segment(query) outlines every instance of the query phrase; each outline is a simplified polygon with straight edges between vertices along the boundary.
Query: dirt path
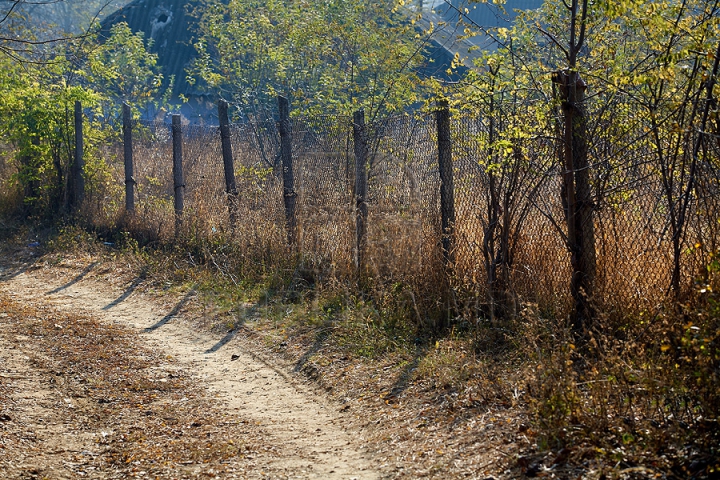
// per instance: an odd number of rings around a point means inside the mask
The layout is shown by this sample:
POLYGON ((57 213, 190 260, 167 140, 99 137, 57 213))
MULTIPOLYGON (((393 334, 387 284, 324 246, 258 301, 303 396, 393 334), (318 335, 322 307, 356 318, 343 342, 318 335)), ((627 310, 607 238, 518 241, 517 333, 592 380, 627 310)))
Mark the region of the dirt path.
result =
MULTIPOLYGON (((372 466, 366 455, 361 434, 349 431, 337 406, 317 396, 297 379, 259 359, 244 337, 242 328, 219 337, 197 332, 182 315, 183 308, 194 299, 194 292, 189 292, 176 303, 165 306, 159 305, 136 290, 137 282, 124 285, 124 289, 113 288, 94 275, 102 266, 90 263, 82 269, 29 269, 1 277, 0 291, 23 303, 35 305, 49 305, 62 312, 88 314, 103 324, 127 327, 134 331, 144 345, 160 355, 175 358, 182 368, 190 372, 193 380, 219 401, 225 411, 251 425, 261 426, 266 444, 259 462, 268 466, 269 471, 283 472, 282 478, 345 478, 372 479, 382 477, 372 466)), ((13 377, 17 379, 14 389, 31 389, 30 384, 24 386, 35 373, 20 356, 12 363, 13 377)), ((40 430, 41 412, 28 422, 40 430)), ((6 341, 0 344, 0 352, 13 352, 6 341)), ((85 445, 77 445, 71 451, 80 452, 90 449, 85 445)), ((83 431, 71 436, 82 444, 83 431)))

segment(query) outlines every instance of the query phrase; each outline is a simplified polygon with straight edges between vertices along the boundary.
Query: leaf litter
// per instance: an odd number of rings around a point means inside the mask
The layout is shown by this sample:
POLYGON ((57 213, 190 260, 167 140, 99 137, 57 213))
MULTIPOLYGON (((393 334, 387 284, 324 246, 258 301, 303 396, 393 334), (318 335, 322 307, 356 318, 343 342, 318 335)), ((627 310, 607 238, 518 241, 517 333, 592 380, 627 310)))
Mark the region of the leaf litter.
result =
POLYGON ((190 374, 160 352, 153 352, 142 345, 134 332, 116 325, 108 325, 86 315, 62 313, 46 304, 28 304, 0 291, 0 342, 3 359, 0 380, 0 411, 4 420, 0 424, 0 468, 7 478, 193 478, 246 478, 270 473, 269 466, 253 462, 252 457, 268 449, 263 429, 228 414, 193 381, 190 374))
MULTIPOLYGON (((198 377, 157 349, 145 349, 135 330, 105 325, 81 314, 68 316, 84 320, 68 320, 39 301, 35 313, 35 322, 18 322, 11 309, 0 320, 3 327, 1 351, 21 350, 42 380, 57 376, 53 397, 71 401, 48 406, 55 416, 78 422, 92 441, 72 449, 41 449, 64 457, 60 463, 47 460, 48 467, 74 472, 66 478, 75 478, 83 472, 91 478, 155 477, 160 478, 254 478, 326 478, 312 473, 313 462, 325 451, 310 450, 289 469, 270 459, 285 447, 273 431, 279 425, 229 415, 227 407, 198 377)), ((355 359, 336 345, 324 345, 308 356, 316 339, 312 329, 277 329, 269 322, 237 327, 228 346, 227 361, 236 365, 248 359, 232 352, 240 348, 287 377, 293 378, 292 370, 322 395, 333 399, 336 410, 357 445, 361 445, 382 478, 511 478, 528 477, 569 478, 605 478, 608 471, 615 478, 669 478, 652 469, 619 463, 614 467, 607 465, 603 453, 582 445, 564 449, 542 446, 523 401, 522 383, 485 372, 471 372, 460 389, 454 382, 428 375, 414 375, 413 355, 406 352, 385 354, 375 359, 355 359)), ((25 464, 25 477, 43 469, 29 469, 27 446, 39 441, 3 417, 18 418, 22 410, 12 404, 23 389, 4 379, 0 389, 0 428, 3 433, 2 443, 16 472, 25 464)), ((114 285, 117 291, 133 284, 133 267, 105 261, 104 265, 82 279, 86 290, 64 294, 65 307, 74 313, 85 294, 114 285)), ((65 257, 61 262, 37 260, 25 270, 27 281, 60 285, 80 273, 97 259, 65 257)), ((183 321, 192 328, 209 329, 206 307, 191 302, 182 310, 183 321)), ((162 289, 156 292, 143 285, 143 302, 167 307, 180 296, 162 289)), ((470 359, 450 358, 461 371, 474 363, 470 359)), ((18 310, 21 301, 8 292, 1 298, 18 310)), ((458 351, 457 344, 447 350, 458 351)), ((443 349, 440 341, 434 350, 443 349)))

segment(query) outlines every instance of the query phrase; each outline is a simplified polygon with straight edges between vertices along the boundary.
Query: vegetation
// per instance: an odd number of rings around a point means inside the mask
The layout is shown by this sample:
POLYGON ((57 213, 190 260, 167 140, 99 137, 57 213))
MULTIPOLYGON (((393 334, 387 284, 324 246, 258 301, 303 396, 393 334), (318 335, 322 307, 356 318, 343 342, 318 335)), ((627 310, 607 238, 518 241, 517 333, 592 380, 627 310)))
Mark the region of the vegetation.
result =
POLYGON ((204 80, 212 91, 219 92, 243 107, 247 114, 252 115, 271 107, 278 94, 288 96, 292 103, 309 113, 350 113, 364 107, 373 117, 379 113, 398 111, 422 98, 422 87, 415 69, 423 60, 424 41, 417 39, 415 31, 393 0, 377 2, 356 2, 343 0, 330 2, 261 2, 232 0, 211 2, 200 11, 200 35, 196 45, 199 57, 193 70, 196 75, 204 80))
POLYGON ((3 135, 4 203, 11 212, 14 204, 25 216, 50 217, 69 212, 68 188, 72 180, 70 172, 74 158, 74 104, 80 102, 88 118, 83 125, 85 164, 84 176, 92 197, 101 198, 109 185, 109 169, 99 150, 115 133, 106 127, 120 111, 119 101, 124 100, 135 102, 151 100, 158 96, 162 77, 156 70, 156 57, 148 53, 142 34, 133 34, 126 24, 119 24, 112 29, 110 38, 98 46, 94 35, 67 38, 59 37, 39 41, 22 17, 11 8, 1 26, 8 32, 0 47, 6 54, 0 57, 0 93, 4 100, 1 110, 0 131, 3 135))

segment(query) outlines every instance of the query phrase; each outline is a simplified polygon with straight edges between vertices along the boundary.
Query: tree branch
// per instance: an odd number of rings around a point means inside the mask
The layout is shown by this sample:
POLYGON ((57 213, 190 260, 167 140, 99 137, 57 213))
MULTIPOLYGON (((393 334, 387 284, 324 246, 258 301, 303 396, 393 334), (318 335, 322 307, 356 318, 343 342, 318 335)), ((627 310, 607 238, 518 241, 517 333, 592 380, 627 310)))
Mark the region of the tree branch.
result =
POLYGON ((579 52, 583 45, 585 37, 587 20, 587 16, 588 4, 587 0, 583 0, 581 19, 581 26, 580 31, 579 38, 576 45, 571 47, 577 52, 579 52))
POLYGON ((554 44, 560 48, 565 55, 568 60, 570 60, 570 55, 567 49, 562 45, 559 42, 554 36, 545 30, 539 25, 536 25, 536 27, 540 33, 541 33, 551 40, 554 44))

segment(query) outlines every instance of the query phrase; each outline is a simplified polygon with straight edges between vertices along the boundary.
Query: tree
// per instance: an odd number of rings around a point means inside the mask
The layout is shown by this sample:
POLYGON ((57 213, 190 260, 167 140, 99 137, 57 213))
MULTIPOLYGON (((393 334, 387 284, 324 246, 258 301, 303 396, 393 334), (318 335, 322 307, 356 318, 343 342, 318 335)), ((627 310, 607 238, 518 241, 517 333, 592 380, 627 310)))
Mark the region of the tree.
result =
MULTIPOLYGON (((532 107, 538 117, 558 119, 533 135, 559 138, 563 209, 558 209, 549 197, 539 197, 536 207, 551 221, 571 252, 574 330, 579 337, 596 327, 591 306, 612 299, 599 292, 594 228, 608 216, 626 221, 646 235, 646 252, 653 249, 660 263, 670 251, 668 290, 676 296, 691 284, 680 280, 688 277, 688 251, 701 249, 708 253, 717 240, 717 181, 719 177, 716 141, 711 140, 719 125, 716 110, 718 90, 715 64, 720 36, 718 2, 703 0, 632 2, 545 2, 541 9, 522 13, 513 29, 486 30, 501 46, 497 54, 503 63, 515 62, 515 85, 521 89, 512 104, 532 107), (548 82, 548 72, 553 72, 555 83, 548 82), (562 220, 553 212, 564 211, 562 220)), ((492 99, 487 87, 496 81, 487 65, 479 65, 480 76, 467 78, 472 87, 492 99)), ((642 271, 627 273, 650 285, 658 273, 645 263, 649 275, 642 271)), ((614 282, 613 278, 604 278, 604 289, 614 282)), ((532 132, 534 128, 522 124, 521 131, 532 132)), ((477 27, 466 21, 469 34, 477 27)))
MULTIPOLYGON (((672 254, 672 270, 668 289, 678 299, 681 294, 681 269, 691 208, 697 201, 702 187, 707 185, 700 177, 703 164, 707 167, 704 172, 711 174, 718 166, 707 149, 708 143, 707 129, 711 111, 716 106, 717 61, 720 50, 719 26, 720 3, 716 1, 702 1, 684 0, 680 2, 653 1, 648 6, 658 14, 649 19, 644 8, 630 3, 620 20, 623 30, 633 34, 628 43, 635 56, 630 75, 613 86, 629 97, 644 120, 637 143, 645 146, 659 180, 667 220, 664 230, 669 232, 672 254)), ((710 196, 717 192, 704 192, 710 196)), ((615 65, 618 69, 627 67, 615 65)))
POLYGON ((552 78, 553 83, 558 86, 564 125, 564 130, 561 142, 562 146, 563 181, 562 200, 565 213, 567 229, 567 246, 570 251, 572 270, 570 288, 574 303, 574 310, 572 316, 572 326, 577 337, 585 337, 594 315, 591 303, 593 299, 596 265, 594 213, 595 205, 590 183, 590 167, 588 158, 587 115, 585 104, 585 92, 587 87, 578 70, 578 56, 585 45, 585 36, 588 25, 588 0, 571 0, 571 3, 564 3, 569 15, 569 33, 565 47, 555 37, 541 29, 564 52, 566 59, 566 67, 555 71, 552 78))
MULTIPOLYGON (((73 159, 74 137, 73 115, 75 101, 81 101, 84 106, 91 108, 96 105, 99 98, 97 94, 79 86, 69 86, 63 82, 48 81, 53 75, 52 68, 41 71, 19 68, 6 58, 3 67, 3 80, 0 86, 0 93, 4 100, 0 112, 1 120, 0 129, 4 139, 14 148, 4 153, 13 157, 17 170, 14 180, 23 190, 24 209, 27 214, 50 214, 62 212, 68 201, 67 194, 68 172, 73 159)), ((87 143, 90 152, 99 134, 92 131, 92 126, 88 124, 87 143)), ((94 161, 89 161, 90 169, 95 168, 94 161)))
POLYGON ((8 147, 3 150, 3 160, 15 164, 17 170, 12 180, 22 189, 25 214, 53 214, 65 211, 68 204, 68 172, 73 160, 75 137, 73 117, 75 101, 80 101, 85 111, 93 114, 83 123, 86 158, 84 175, 91 194, 94 188, 103 188, 107 167, 96 154, 96 146, 111 133, 100 121, 102 104, 119 105, 119 96, 129 100, 150 99, 156 92, 161 79, 154 71, 156 56, 147 53, 142 36, 132 34, 126 25, 117 25, 105 44, 97 45, 92 34, 44 42, 28 40, 27 20, 21 17, 13 17, 13 25, 6 25, 13 41, 23 45, 24 50, 12 50, 7 56, 0 56, 0 94, 4 98, 0 110, 0 130, 8 147), (42 49, 42 56, 34 53, 37 48, 42 49), (33 61, 22 61, 19 55, 33 61))
POLYGON ((93 45, 87 55, 87 59, 82 70, 78 72, 95 90, 102 93, 104 97, 103 103, 106 117, 118 111, 122 102, 127 102, 132 105, 151 101, 157 98, 161 90, 163 78, 157 67, 157 55, 148 51, 142 32, 133 33, 125 21, 112 26, 109 37, 99 46, 93 45))
POLYGON ((263 108, 274 105, 277 93, 287 95, 293 103, 309 112, 349 114, 362 107, 373 117, 379 112, 396 111, 416 101, 421 93, 418 87, 420 83, 414 69, 422 60, 423 41, 415 38, 415 31, 396 9, 392 1, 372 2, 354 2, 345 0, 292 2, 269 1, 265 2, 232 0, 228 2, 213 1, 202 14, 200 36, 196 44, 199 55, 192 72, 212 89, 217 89, 244 107, 246 113, 256 114, 263 108))
POLYGON ((517 295, 512 283, 512 272, 515 265, 515 255, 525 224, 537 201, 539 193, 545 186, 555 165, 534 147, 534 140, 543 135, 552 118, 543 107, 542 96, 527 95, 533 84, 509 50, 515 47, 511 43, 506 46, 475 61, 475 69, 468 74, 461 88, 454 91, 454 98, 463 124, 477 125, 475 134, 463 131, 459 135, 469 137, 470 141, 467 147, 477 159, 477 169, 481 187, 481 197, 477 200, 483 214, 479 216, 482 226, 481 248, 483 256, 490 320, 509 320, 517 314, 517 295))

